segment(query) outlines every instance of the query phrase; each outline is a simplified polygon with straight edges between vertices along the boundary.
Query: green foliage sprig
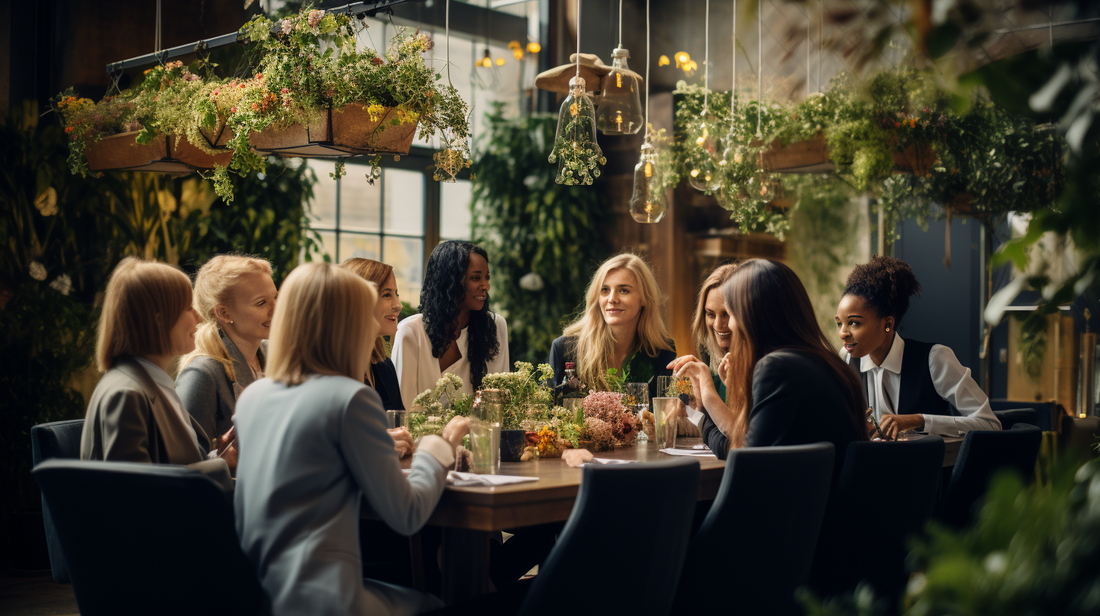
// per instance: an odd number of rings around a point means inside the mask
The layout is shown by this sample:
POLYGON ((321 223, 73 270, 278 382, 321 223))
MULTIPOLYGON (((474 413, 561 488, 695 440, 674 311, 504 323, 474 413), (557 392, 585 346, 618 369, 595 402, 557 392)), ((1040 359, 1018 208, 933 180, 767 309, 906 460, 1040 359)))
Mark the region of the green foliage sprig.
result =
POLYGON ((517 360, 514 364, 515 372, 487 374, 482 381, 482 389, 498 389, 508 392, 508 401, 504 406, 502 414, 502 429, 518 429, 527 427, 537 421, 537 414, 551 407, 553 400, 552 391, 545 384, 554 378, 553 369, 546 363, 539 364, 537 370, 529 363, 517 360))

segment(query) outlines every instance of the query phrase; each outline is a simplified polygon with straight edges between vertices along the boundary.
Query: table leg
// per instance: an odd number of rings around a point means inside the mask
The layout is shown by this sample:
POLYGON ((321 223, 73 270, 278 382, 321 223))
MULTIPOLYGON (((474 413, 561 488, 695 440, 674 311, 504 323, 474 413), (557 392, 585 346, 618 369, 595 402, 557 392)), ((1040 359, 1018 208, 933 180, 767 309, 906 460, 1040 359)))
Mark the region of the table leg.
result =
POLYGON ((492 588, 489 576, 489 548, 490 534, 487 532, 448 527, 444 527, 442 533, 443 599, 449 605, 491 592, 492 588))

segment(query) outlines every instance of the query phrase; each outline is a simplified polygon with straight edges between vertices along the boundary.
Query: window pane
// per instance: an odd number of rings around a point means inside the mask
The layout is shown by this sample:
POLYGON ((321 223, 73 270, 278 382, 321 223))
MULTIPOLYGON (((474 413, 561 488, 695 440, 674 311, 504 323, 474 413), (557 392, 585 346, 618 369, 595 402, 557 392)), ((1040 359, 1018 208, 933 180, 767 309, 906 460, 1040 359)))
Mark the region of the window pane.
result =
POLYGON ((391 237, 386 237, 384 241, 385 262, 393 267, 401 299, 415 308, 419 305, 419 299, 423 277, 423 240, 391 237))
POLYGON ((339 263, 351 258, 365 258, 375 260, 381 260, 380 244, 379 236, 362 234, 341 233, 339 245, 340 246, 339 263))
POLYGON ((424 226, 425 174, 421 172, 396 169, 383 169, 385 211, 384 216, 384 229, 386 233, 400 233, 414 235, 424 235, 424 226))
POLYGON ((376 233, 380 231, 381 216, 380 211, 381 183, 377 181, 371 186, 366 179, 366 174, 370 172, 370 167, 366 165, 346 165, 347 174, 341 179, 340 196, 340 229, 345 230, 366 231, 376 233))
POLYGON ((321 242, 320 250, 322 257, 327 254, 330 260, 337 263, 337 252, 336 233, 329 231, 320 231, 319 234, 321 242))
POLYGON ((471 216, 470 205, 472 193, 472 183, 467 180, 459 180, 453 183, 440 183, 440 236, 444 239, 470 239, 471 233, 471 216))
POLYGON ((316 228, 336 228, 336 216, 337 196, 336 181, 329 176, 334 170, 334 164, 330 161, 311 159, 306 162, 316 175, 318 181, 314 189, 314 203, 311 211, 316 218, 311 225, 316 228))

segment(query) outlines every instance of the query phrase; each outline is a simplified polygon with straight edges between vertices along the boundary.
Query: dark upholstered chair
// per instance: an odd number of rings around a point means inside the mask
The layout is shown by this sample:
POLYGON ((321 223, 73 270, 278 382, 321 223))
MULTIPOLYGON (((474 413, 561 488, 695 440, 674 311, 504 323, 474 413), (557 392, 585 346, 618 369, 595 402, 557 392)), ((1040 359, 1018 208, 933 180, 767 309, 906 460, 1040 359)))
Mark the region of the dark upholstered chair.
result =
POLYGON ((719 491, 711 508, 691 543, 676 597, 675 612, 687 614, 788 614, 794 610, 793 596, 796 589, 807 581, 821 523, 829 496, 835 452, 831 442, 808 445, 731 450, 719 491))
POLYGON ((1100 435, 1100 417, 1077 418, 1066 415, 1062 417, 1061 428, 1058 441, 1060 450, 1082 456, 1086 459, 1100 457, 1100 453, 1096 449, 1097 439, 1100 435))
POLYGON ((540 568, 520 609, 519 614, 557 616, 563 613, 652 615, 661 616, 669 613, 688 544, 691 522, 698 495, 700 469, 697 460, 680 458, 668 462, 610 466, 584 466, 582 481, 576 502, 556 545, 540 568))
MULTIPOLYGON (((1023 401, 999 399, 990 399, 991 408, 994 412, 1001 411, 1024 409, 1031 409, 1037 412, 1035 424, 1043 431, 1053 431, 1058 429, 1058 418, 1064 414, 1063 407, 1056 402, 1023 401)), ((1002 425, 1002 429, 1008 430, 1012 427, 1002 425)))
POLYGON ((78 606, 82 616, 143 614, 256 614, 263 595, 255 572, 238 545, 231 502, 216 484, 196 470, 179 466, 93 461, 46 460, 32 472, 53 515, 53 521, 67 564, 78 606))
POLYGON ((936 435, 917 440, 893 442, 858 442, 849 444, 839 479, 823 524, 810 582, 811 586, 819 596, 831 596, 851 592, 861 580, 869 583, 877 595, 895 605, 903 592, 908 576, 905 566, 909 538, 919 534, 934 510, 941 477, 945 446, 943 439, 936 435))
MULTIPOLYGON (((31 428, 32 458, 34 466, 45 460, 54 458, 65 459, 79 459, 80 442, 85 419, 76 419, 36 425, 31 428)), ((46 537, 52 573, 55 581, 62 583, 70 583, 68 571, 53 525, 50 511, 43 497, 43 514, 46 537)))
POLYGON ((1010 470, 1016 473, 1028 484, 1034 478, 1036 461, 1041 442, 1042 434, 1039 428, 1028 424, 1017 424, 1011 430, 995 431, 971 431, 966 434, 938 513, 937 518, 946 525, 958 528, 964 527, 972 521, 976 506, 981 500, 993 476, 999 471, 1010 470))
POLYGON ((1002 430, 1011 430, 1015 425, 1023 423, 1038 426, 1039 414, 1034 408, 1018 408, 1016 409, 994 410, 993 412, 1000 422, 1002 430))

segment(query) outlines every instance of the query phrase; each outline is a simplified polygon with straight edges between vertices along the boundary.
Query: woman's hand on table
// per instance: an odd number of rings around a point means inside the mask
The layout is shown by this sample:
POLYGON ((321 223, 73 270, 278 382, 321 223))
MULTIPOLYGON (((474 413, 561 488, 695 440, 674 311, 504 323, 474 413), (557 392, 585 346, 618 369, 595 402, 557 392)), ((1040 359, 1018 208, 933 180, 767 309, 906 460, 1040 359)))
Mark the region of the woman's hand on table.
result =
POLYGON ((468 418, 460 416, 456 416, 450 420, 443 430, 442 436, 446 440, 455 448, 462 444, 463 438, 469 433, 470 427, 468 418))
POLYGON ((567 449, 563 452, 562 457, 563 461, 570 467, 577 467, 591 461, 595 458, 592 453, 586 449, 567 449))
POLYGON ((415 452, 415 444, 413 438, 406 428, 403 427, 395 429, 388 429, 387 431, 393 439, 395 449, 399 454, 399 458, 403 458, 415 452))

